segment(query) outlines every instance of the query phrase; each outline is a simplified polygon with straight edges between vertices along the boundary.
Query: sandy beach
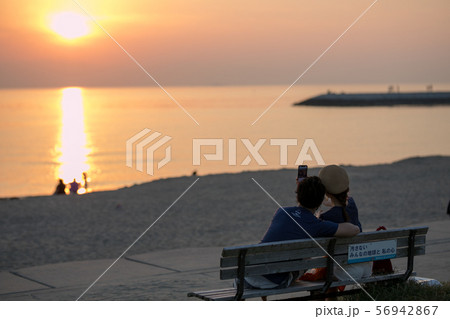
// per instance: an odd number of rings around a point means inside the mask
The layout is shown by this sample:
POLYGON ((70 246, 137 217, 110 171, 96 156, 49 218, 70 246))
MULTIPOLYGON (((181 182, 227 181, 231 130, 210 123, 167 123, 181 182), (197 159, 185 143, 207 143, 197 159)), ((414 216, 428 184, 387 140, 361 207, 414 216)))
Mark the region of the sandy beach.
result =
MULTIPOLYGON (((25 267, 72 261, 78 261, 109 258, 116 258, 140 236, 198 177, 199 179, 192 187, 130 250, 126 255, 191 247, 221 247, 238 244, 258 242, 269 224, 277 206, 254 181, 256 181, 283 206, 295 206, 295 169, 274 170, 191 177, 171 178, 112 191, 92 193, 81 196, 63 196, 33 197, 0 201, 0 216, 1 270, 12 270, 25 267)), ((380 225, 392 228, 448 219, 446 211, 450 195, 450 157, 426 157, 408 159, 390 164, 359 167, 347 166, 351 181, 351 192, 359 208, 363 229, 370 232, 380 225)), ((318 169, 310 169, 310 175, 318 174, 318 169)))

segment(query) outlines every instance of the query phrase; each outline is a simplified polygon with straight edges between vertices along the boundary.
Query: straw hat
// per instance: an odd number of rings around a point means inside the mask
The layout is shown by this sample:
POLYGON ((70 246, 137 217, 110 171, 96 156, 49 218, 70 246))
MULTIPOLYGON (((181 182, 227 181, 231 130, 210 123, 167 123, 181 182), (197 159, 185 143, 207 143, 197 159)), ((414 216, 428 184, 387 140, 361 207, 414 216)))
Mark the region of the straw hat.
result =
POLYGON ((324 167, 320 170, 319 174, 319 178, 320 178, 325 187, 327 192, 331 194, 339 194, 345 191, 349 188, 349 178, 346 171, 342 167, 335 165, 331 165, 324 167))

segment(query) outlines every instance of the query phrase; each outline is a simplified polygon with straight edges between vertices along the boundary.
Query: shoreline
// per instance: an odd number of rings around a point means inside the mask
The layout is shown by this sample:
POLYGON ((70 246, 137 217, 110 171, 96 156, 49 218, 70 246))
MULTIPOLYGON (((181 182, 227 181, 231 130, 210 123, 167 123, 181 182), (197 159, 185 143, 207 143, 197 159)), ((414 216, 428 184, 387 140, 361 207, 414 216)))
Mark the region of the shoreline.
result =
MULTIPOLYGON (((92 194, 108 192, 113 192, 133 187, 140 186, 160 181, 194 177, 193 175, 181 175, 179 176, 163 177, 159 179, 133 184, 129 186, 125 185, 109 189, 110 188, 94 190, 84 194, 80 194, 76 196, 84 196, 92 194)), ((370 164, 363 164, 359 165, 342 163, 337 165, 345 167, 352 167, 357 168, 371 167, 383 165, 392 165, 401 162, 411 160, 429 158, 443 158, 450 157, 450 155, 428 155, 424 156, 413 156, 400 159, 390 162, 386 162, 370 164)), ((200 177, 231 175, 236 175, 244 173, 259 172, 275 172, 288 170, 289 171, 294 171, 297 169, 290 167, 285 167, 277 169, 263 169, 247 170, 236 172, 208 173, 204 175, 194 175, 200 177)), ((33 195, 23 195, 0 197, 0 201, 17 200, 21 200, 29 198, 37 198, 54 197, 54 194, 37 194, 33 195)), ((308 170, 320 169, 320 166, 310 166, 308 170)), ((65 196, 72 196, 70 193, 65 196)))
MULTIPOLYGON (((1 271, 61 262, 116 258, 157 219, 162 217, 130 250, 127 255, 182 248, 215 246, 220 247, 259 242, 278 207, 256 184, 253 179, 257 182, 283 206, 295 206, 295 168, 263 171, 251 171, 233 174, 220 174, 162 179, 112 191, 95 192, 80 196, 46 196, 0 201, 0 213, 3 221, 0 227, 0 245, 4 247, 0 263, 1 271), (201 177, 196 184, 172 206, 174 202, 197 178, 201 177)), ((447 219, 446 211, 449 199, 450 179, 450 156, 435 156, 431 157, 416 157, 388 164, 365 166, 345 166, 349 173, 351 193, 357 204, 364 231, 371 231, 382 225, 389 229, 408 225, 447 219)), ((317 175, 319 168, 311 168, 310 175, 317 175)))

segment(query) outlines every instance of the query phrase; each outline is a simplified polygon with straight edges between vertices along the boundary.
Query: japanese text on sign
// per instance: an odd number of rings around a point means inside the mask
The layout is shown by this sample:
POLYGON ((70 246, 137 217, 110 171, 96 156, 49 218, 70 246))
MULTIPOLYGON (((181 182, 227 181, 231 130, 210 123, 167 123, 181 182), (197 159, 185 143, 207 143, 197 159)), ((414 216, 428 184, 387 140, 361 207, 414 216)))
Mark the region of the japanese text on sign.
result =
POLYGON ((348 263, 355 263, 386 259, 394 258, 396 256, 397 240, 385 240, 387 241, 382 241, 365 243, 349 245, 348 248, 348 263))

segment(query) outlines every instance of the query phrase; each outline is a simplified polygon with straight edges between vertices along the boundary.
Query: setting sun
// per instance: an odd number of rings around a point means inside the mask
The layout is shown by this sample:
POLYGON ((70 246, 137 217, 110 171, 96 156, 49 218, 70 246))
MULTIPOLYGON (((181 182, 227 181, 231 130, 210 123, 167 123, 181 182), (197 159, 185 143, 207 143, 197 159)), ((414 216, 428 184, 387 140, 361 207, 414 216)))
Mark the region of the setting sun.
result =
POLYGON ((61 12, 56 14, 52 17, 51 24, 51 29, 58 34, 64 38, 69 40, 78 38, 86 35, 90 33, 90 29, 87 23, 88 19, 84 16, 74 12, 61 12))

